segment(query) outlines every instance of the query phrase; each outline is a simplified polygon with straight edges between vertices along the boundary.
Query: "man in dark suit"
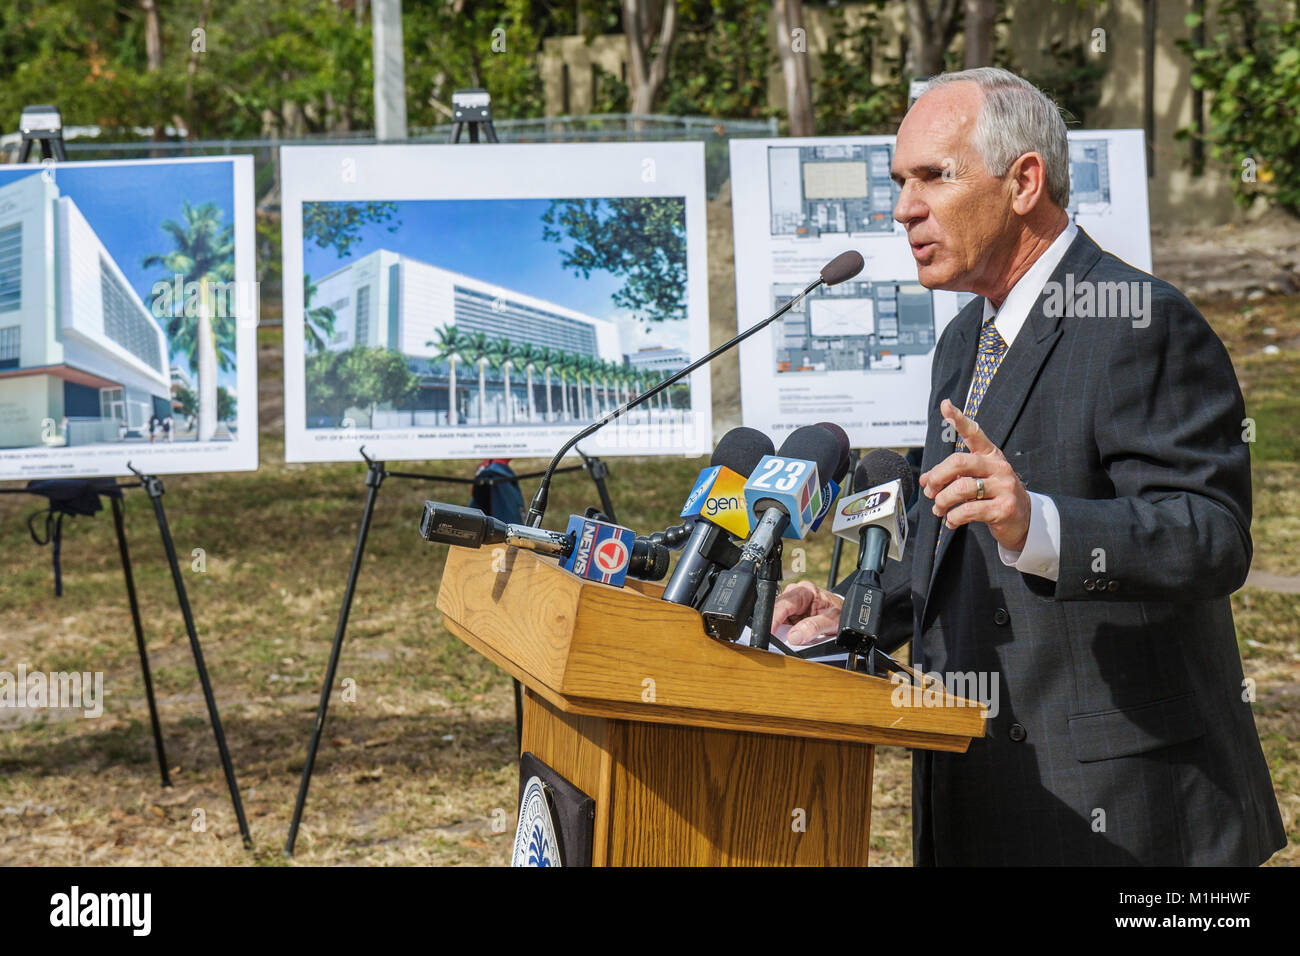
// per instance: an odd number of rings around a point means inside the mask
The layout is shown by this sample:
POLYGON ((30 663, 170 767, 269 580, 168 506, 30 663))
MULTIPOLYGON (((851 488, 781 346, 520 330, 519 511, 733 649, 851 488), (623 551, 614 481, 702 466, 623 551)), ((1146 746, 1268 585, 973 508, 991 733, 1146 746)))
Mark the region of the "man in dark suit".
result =
MULTIPOLYGON (((915 667, 937 674, 985 674, 998 685, 998 711, 965 755, 913 751, 913 840, 916 865, 1021 864, 1257 865, 1287 842, 1243 678, 1228 595, 1243 584, 1250 564, 1251 483, 1243 400, 1225 349, 1200 314, 1176 289, 1103 251, 1068 219, 1068 158, 1064 123, 1044 94, 1007 71, 985 69, 941 76, 910 110, 898 132, 893 171, 901 190, 894 217, 906 227, 922 285, 977 294, 946 328, 934 351, 927 438, 907 560, 887 607, 909 619, 915 667)), ((803 581, 781 595, 775 622, 794 622, 788 639, 800 644, 836 628, 838 597, 803 581)))

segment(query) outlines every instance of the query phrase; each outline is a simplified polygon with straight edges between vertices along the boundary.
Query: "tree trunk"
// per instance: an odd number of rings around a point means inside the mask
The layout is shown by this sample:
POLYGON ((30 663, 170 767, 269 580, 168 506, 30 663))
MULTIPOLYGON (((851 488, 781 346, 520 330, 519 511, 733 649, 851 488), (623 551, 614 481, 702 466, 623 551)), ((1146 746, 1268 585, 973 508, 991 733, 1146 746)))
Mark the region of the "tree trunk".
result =
POLYGON ((997 9, 997 0, 964 0, 964 67, 968 69, 991 66, 993 62, 994 40, 994 26, 997 9))
POLYGON ((547 366, 544 371, 546 398, 546 422, 553 421, 552 392, 551 381, 550 377, 551 369, 547 366))
POLYGON ((532 425, 535 421, 535 401, 533 389, 533 365, 530 363, 527 367, 527 422, 532 425))
POLYGON ((505 413, 506 420, 506 424, 513 424, 513 414, 512 399, 510 385, 510 371, 511 363, 507 362, 503 365, 504 383, 505 413))
POLYGON ((199 420, 197 434, 197 441, 209 441, 214 438, 217 424, 217 374, 216 351, 208 305, 209 299, 208 281, 204 277, 200 281, 200 294, 198 306, 198 327, 197 331, 199 420))
MULTIPOLYGON (((156 74, 162 69, 163 59, 160 20, 157 8, 156 0, 139 0, 145 16, 145 38, 147 71, 152 74, 156 74)), ((163 142, 166 138, 165 124, 157 123, 152 129, 151 140, 155 142, 163 142)), ((150 157, 160 157, 166 154, 159 150, 151 150, 150 157)))
POLYGON ((450 364, 448 394, 449 403, 448 416, 448 426, 455 427, 458 423, 457 419, 456 398, 456 356, 450 356, 450 364))
POLYGON ((801 0, 774 0, 774 10, 777 22, 777 45, 785 89, 791 136, 812 136, 815 132, 809 71, 809 57, 806 31, 803 24, 801 0))
POLYGON ((631 102, 631 112, 635 114, 648 114, 653 112, 656 101, 666 80, 670 56, 677 29, 677 13, 676 0, 622 0, 623 22, 628 51, 628 74, 631 102), (652 58, 650 48, 650 37, 658 29, 658 42, 652 58))
POLYGON ((478 424, 481 426, 486 424, 485 385, 485 360, 481 358, 478 362, 478 395, 479 417, 478 424))
POLYGON ((948 48, 958 0, 907 0, 908 57, 906 66, 907 74, 913 78, 928 78, 944 71, 944 56, 948 48))

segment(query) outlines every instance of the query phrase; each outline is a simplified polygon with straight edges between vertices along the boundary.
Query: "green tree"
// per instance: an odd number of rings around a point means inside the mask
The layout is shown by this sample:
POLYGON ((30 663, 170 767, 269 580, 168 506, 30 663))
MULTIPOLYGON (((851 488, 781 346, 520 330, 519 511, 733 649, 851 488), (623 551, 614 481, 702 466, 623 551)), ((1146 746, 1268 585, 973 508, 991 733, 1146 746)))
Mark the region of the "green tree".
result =
MULTIPOLYGON (((223 213, 215 203, 205 203, 196 207, 183 200, 182 222, 166 219, 160 227, 172 237, 174 247, 170 252, 146 255, 141 262, 145 269, 161 265, 168 273, 159 281, 170 286, 178 275, 187 290, 179 302, 168 293, 162 306, 170 351, 184 354, 198 382, 200 438, 209 437, 219 418, 209 423, 203 422, 204 408, 215 410, 217 400, 215 375, 208 374, 200 368, 205 350, 212 349, 215 369, 226 370, 234 367, 237 322, 230 295, 224 296, 226 308, 215 309, 213 283, 234 282, 234 226, 222 226, 223 213)), ((155 315, 160 304, 155 302, 155 315)))
POLYGON ((176 385, 173 389, 173 395, 178 405, 177 411, 186 418, 187 428, 193 429, 198 413, 198 398, 193 390, 183 385, 176 385))
POLYGON ((397 211, 397 203, 386 202, 311 202, 303 204, 303 241, 313 241, 321 248, 333 248, 340 259, 349 257, 351 248, 359 241, 361 228, 368 224, 387 224, 387 232, 394 232, 401 226, 401 220, 392 221, 397 211))
POLYGON ((612 296, 614 304, 652 322, 685 319, 685 291, 687 278, 684 199, 675 197, 630 197, 626 198, 553 200, 542 216, 544 240, 562 243, 566 238, 574 244, 561 250, 563 268, 574 270, 574 275, 589 279, 593 271, 603 271, 626 280, 623 287, 612 296))
POLYGON ((357 346, 341 352, 326 351, 307 356, 305 362, 305 380, 309 415, 325 415, 336 420, 341 419, 349 408, 367 409, 372 421, 379 405, 388 404, 398 406, 414 399, 419 391, 419 378, 410 369, 404 356, 393 350, 381 347, 357 346))
POLYGON ((530 424, 535 422, 535 399, 533 389, 533 374, 540 355, 541 349, 533 344, 525 342, 514 347, 512 358, 517 367, 524 369, 526 376, 527 400, 527 420, 530 424))
POLYGON ((421 95, 408 97, 408 117, 413 125, 432 125, 450 120, 452 91, 462 88, 486 88, 491 92, 493 113, 496 118, 533 117, 543 115, 543 86, 538 66, 542 38, 535 25, 537 20, 529 0, 458 0, 454 2, 406 3, 403 13, 407 89, 421 91, 421 95))
POLYGON ((449 367, 448 390, 448 425, 455 427, 458 423, 456 381, 456 364, 463 357, 462 353, 466 346, 468 337, 454 324, 435 330, 436 340, 425 342, 426 347, 436 348, 436 361, 446 361, 449 367))
POLYGON ((553 421, 554 416, 552 404, 552 397, 551 374, 559 360, 558 352, 548 347, 543 347, 539 351, 536 361, 538 366, 543 370, 544 376, 546 399, 546 422, 553 421))
POLYGON ((477 367, 478 375, 478 424, 486 424, 486 394, 485 371, 486 365, 491 361, 494 350, 493 343, 483 332, 474 332, 468 336, 462 353, 465 359, 477 367))
MULTIPOLYGON (((1206 136, 1210 153, 1230 179, 1236 201, 1245 207, 1261 196, 1296 216, 1300 213, 1300 4, 1284 1, 1266 8, 1255 0, 1224 0, 1216 10, 1215 31, 1206 46, 1198 48, 1189 41, 1179 41, 1179 46, 1192 62, 1191 84, 1210 93, 1206 136)), ((1187 140, 1197 135, 1194 129, 1184 127, 1177 135, 1187 140)), ((1201 21, 1196 13, 1187 15, 1187 26, 1195 27, 1201 21)))
POLYGON ((336 314, 330 306, 312 307, 312 302, 318 290, 316 284, 312 282, 309 274, 304 274, 304 336, 308 352, 317 352, 325 350, 335 331, 336 314))
POLYGON ((217 421, 227 422, 235 417, 237 413, 237 399, 225 386, 219 386, 217 393, 217 421))

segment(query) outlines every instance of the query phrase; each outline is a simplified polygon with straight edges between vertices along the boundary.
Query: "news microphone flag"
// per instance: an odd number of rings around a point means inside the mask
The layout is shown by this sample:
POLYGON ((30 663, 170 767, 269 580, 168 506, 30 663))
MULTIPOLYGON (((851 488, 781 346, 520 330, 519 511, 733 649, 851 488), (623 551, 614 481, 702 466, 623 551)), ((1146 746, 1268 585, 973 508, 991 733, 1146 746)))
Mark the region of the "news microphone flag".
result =
POLYGON ((703 469, 679 516, 685 519, 694 519, 702 516, 725 530, 734 537, 747 538, 750 532, 749 512, 745 504, 744 491, 746 477, 725 466, 719 465, 703 469))
POLYGON ((810 532, 816 532, 819 528, 830 511, 840 491, 840 485, 832 479, 828 481, 822 490, 822 506, 814 518, 809 529, 810 532))
POLYGON ((856 544, 861 543, 861 533, 873 525, 880 526, 890 533, 888 557, 901 561, 908 529, 902 482, 896 479, 846 498, 838 504, 832 529, 834 534, 856 544))
POLYGON ((571 514, 566 532, 573 536, 574 548, 562 563, 562 567, 580 577, 623 588, 630 563, 636 536, 633 530, 614 524, 571 514))
POLYGON ((808 533, 814 518, 822 507, 822 491, 816 463, 808 460, 770 455, 763 458, 744 486, 744 494, 750 527, 757 526, 756 505, 765 500, 776 502, 789 517, 782 536, 786 538, 801 539, 808 533))

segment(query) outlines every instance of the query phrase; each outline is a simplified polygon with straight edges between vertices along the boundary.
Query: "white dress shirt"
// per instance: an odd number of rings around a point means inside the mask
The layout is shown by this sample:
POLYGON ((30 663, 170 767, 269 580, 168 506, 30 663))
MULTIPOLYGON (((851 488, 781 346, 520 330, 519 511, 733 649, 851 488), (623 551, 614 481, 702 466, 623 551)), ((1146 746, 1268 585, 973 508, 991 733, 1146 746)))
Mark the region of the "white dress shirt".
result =
MULTIPOLYGON (((1078 234, 1078 227, 1071 222, 1012 288, 999 309, 995 309, 988 300, 984 300, 983 321, 993 317, 996 329, 1006 344, 1009 351, 1049 278, 1078 234)), ((1060 513, 1050 497, 1029 490, 1031 507, 1029 528, 1024 549, 1020 551, 1010 550, 999 544, 999 555, 1005 565, 1055 581, 1059 575, 1060 553, 1060 513)))

